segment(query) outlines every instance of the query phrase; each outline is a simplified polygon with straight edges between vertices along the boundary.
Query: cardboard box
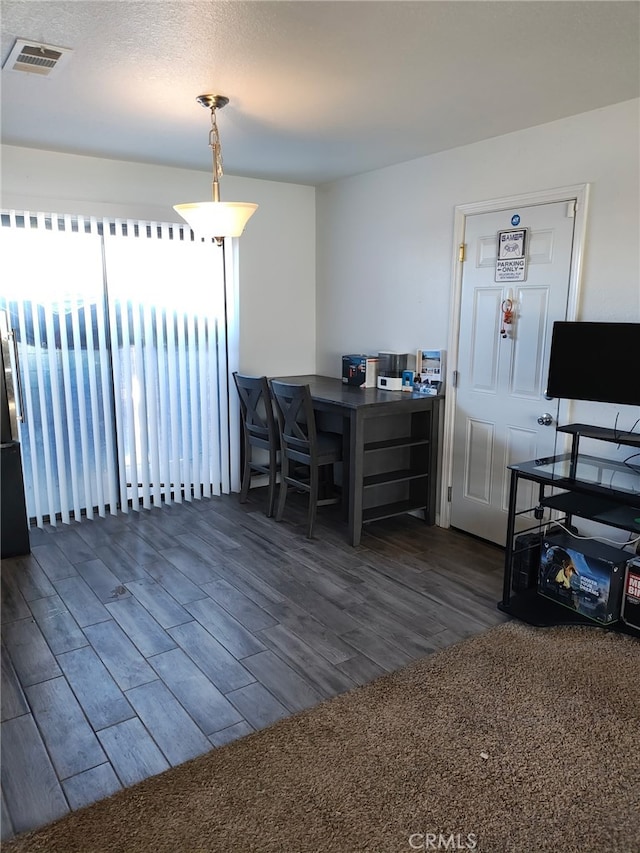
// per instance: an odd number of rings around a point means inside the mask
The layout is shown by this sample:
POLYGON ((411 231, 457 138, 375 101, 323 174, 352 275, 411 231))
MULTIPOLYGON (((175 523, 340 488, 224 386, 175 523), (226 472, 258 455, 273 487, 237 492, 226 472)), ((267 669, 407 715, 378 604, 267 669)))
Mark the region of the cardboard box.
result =
POLYGON ((623 601, 621 611, 622 620, 628 625, 640 630, 640 558, 632 558, 627 564, 624 588, 623 601))
POLYGON ((378 371, 378 357, 364 354, 349 354, 342 356, 342 382, 347 385, 367 388, 376 387, 378 371))
POLYGON ((592 540, 579 540, 565 533, 544 536, 541 554, 538 584, 538 593, 601 624, 611 624, 620 618, 625 569, 630 556, 629 552, 592 540))

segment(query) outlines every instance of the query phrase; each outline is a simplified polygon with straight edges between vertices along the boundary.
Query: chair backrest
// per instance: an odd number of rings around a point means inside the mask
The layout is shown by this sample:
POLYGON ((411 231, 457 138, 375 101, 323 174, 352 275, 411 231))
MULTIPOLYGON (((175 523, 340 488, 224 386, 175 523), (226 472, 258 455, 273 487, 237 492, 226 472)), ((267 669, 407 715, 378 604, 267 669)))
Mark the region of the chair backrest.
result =
POLYGON ((258 377, 243 375, 234 371, 233 375, 239 396, 243 423, 248 436, 267 443, 276 438, 277 432, 269 386, 266 376, 258 377))
POLYGON ((315 415, 309 385, 290 384, 271 379, 270 385, 276 404, 282 446, 286 450, 304 455, 308 455, 314 452, 317 444, 317 437, 315 421, 315 415))

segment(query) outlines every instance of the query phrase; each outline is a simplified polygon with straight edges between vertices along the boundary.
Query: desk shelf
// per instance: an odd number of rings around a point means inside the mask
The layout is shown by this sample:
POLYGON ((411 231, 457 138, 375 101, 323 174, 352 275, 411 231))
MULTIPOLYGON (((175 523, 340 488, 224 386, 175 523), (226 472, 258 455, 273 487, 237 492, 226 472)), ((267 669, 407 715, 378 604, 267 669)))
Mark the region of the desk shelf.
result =
POLYGON ((414 511, 424 509, 424 500, 418 497, 415 501, 408 500, 395 502, 387 504, 380 504, 363 510, 363 522, 369 522, 379 520, 414 511))
POLYGON ((364 477, 363 483, 364 489, 381 485, 402 482, 407 482, 411 480, 419 479, 428 477, 428 473, 424 471, 412 469, 404 469, 393 471, 376 474, 364 477))
POLYGON ((417 510, 425 510, 425 519, 430 523, 434 521, 436 452, 438 420, 436 416, 438 409, 435 401, 433 406, 425 409, 396 411, 390 410, 376 418, 367 421, 364 428, 363 445, 362 514, 363 523, 417 510))
POLYGON ((403 447, 424 446, 428 446, 429 442, 428 438, 418 436, 414 437, 402 437, 378 441, 367 442, 364 447, 364 452, 380 451, 403 447))

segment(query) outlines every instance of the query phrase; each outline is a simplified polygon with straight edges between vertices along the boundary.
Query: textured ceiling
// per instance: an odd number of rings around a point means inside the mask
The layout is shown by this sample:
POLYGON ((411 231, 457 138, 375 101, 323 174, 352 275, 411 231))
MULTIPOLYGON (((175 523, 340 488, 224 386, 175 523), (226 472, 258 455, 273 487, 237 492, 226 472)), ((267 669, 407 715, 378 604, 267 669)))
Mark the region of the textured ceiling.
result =
POLYGON ((640 93, 640 3, 610 0, 488 2, 484 0, 308 2, 158 0, 154 3, 126 0, 1 0, 2 63, 19 37, 73 49, 70 62, 53 77, 2 71, 2 141, 9 144, 190 168, 210 169, 209 114, 194 101, 198 94, 215 91, 231 98, 218 120, 226 173, 312 184, 367 171, 637 97, 640 93))

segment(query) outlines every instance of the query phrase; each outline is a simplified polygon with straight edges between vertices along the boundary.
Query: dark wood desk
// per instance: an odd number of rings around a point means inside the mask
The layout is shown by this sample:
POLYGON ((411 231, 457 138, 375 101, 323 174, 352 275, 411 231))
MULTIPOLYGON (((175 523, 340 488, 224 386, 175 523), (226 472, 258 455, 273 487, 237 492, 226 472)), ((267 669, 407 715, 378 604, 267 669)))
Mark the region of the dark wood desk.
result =
POLYGON ((435 524, 437 474, 439 409, 442 398, 369 388, 364 389, 346 385, 339 379, 316 375, 276 376, 279 381, 309 385, 320 428, 342 433, 345 440, 345 458, 343 466, 343 485, 348 505, 348 535, 352 546, 360 544, 363 523, 419 509, 424 510, 426 524, 435 524))

